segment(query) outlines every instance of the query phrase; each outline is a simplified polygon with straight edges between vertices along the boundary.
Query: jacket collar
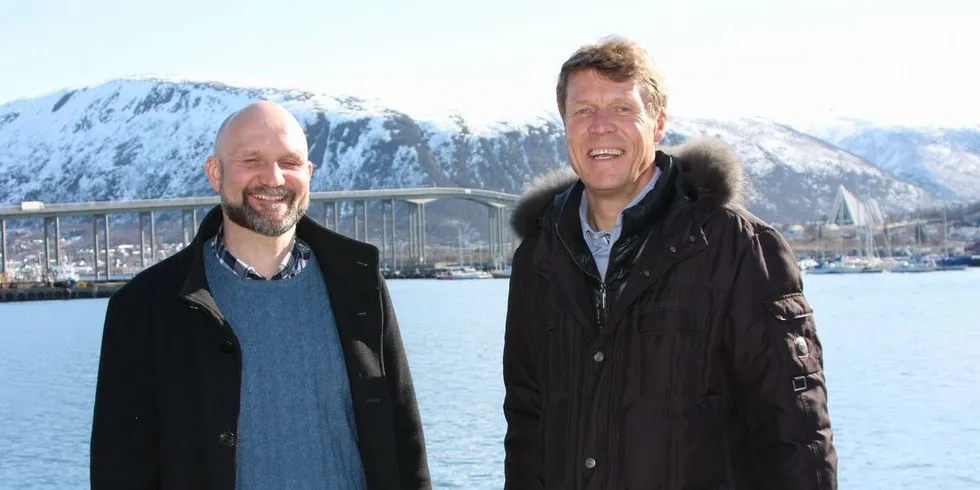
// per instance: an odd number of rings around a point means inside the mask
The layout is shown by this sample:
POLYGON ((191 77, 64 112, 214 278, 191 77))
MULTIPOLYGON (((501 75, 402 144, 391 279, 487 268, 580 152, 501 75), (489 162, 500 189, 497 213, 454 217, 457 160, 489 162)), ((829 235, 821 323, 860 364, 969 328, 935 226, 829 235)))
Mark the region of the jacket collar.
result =
MULTIPOLYGON (((353 240, 323 227, 304 214, 297 225, 297 236, 311 247, 331 292, 331 301, 336 304, 340 298, 335 298, 333 284, 343 284, 344 288, 337 288, 338 293, 346 288, 365 289, 376 291, 379 286, 378 272, 379 256, 378 250, 371 245, 353 240)), ((222 223, 223 213, 220 205, 215 207, 205 216, 194 239, 181 253, 189 254, 191 265, 179 294, 182 298, 212 314, 219 322, 224 323, 224 318, 213 298, 207 281, 204 264, 205 243, 217 233, 222 223)))
MULTIPOLYGON (((676 179, 676 171, 671 156, 661 151, 656 151, 655 165, 661 170, 661 174, 652 190, 635 204, 624 209, 621 215, 621 230, 620 237, 628 237, 648 229, 666 209, 673 194, 673 186, 676 179)), ((554 204, 558 211, 559 228, 563 236, 572 233, 579 235, 583 233, 579 212, 584 193, 584 183, 580 180, 576 180, 563 192, 555 197, 554 204), (577 221, 577 226, 573 226, 573 221, 577 221)))
MULTIPOLYGON (((661 174, 652 190, 634 205, 625 209, 622 213, 622 228, 618 239, 613 248, 613 252, 630 241, 643 239, 652 226, 667 210, 676 194, 675 189, 678 171, 671 156, 658 151, 655 163, 661 170, 661 174)), ((577 180, 553 198, 552 214, 543 216, 543 221, 556 228, 560 240, 583 269, 598 278, 599 273, 593 257, 584 239, 579 210, 584 194, 584 182, 577 180)), ((548 261, 546 257, 541 257, 534 262, 543 264, 548 261)), ((611 253, 609 268, 614 268, 613 261, 615 253, 611 253)))
MULTIPOLYGON (((732 148, 717 139, 693 139, 680 145, 666 148, 658 152, 658 166, 663 154, 670 157, 672 167, 676 167, 679 175, 674 186, 679 192, 679 197, 722 206, 741 207, 741 191, 743 179, 742 163, 732 148)), ((580 193, 583 187, 579 179, 570 168, 564 168, 538 177, 528 186, 511 216, 511 225, 517 237, 523 239, 540 229, 550 214, 565 204, 572 195, 580 193)), ((657 188, 666 185, 658 181, 657 188)), ((624 229, 623 234, 629 233, 624 229)))
MULTIPOLYGON (((610 254, 609 270, 634 269, 644 271, 634 279, 621 284, 624 288, 615 290, 614 306, 606 319, 607 325, 615 325, 630 303, 673 264, 704 248, 707 244, 699 223, 704 214, 716 206, 738 206, 738 192, 741 176, 738 160, 726 158, 725 149, 709 144, 702 147, 683 147, 675 152, 657 152, 656 163, 663 172, 654 189, 636 205, 623 211, 623 232, 610 254), (634 247, 634 253, 624 254, 627 247, 634 247)), ((542 228, 552 228, 553 233, 542 233, 539 244, 533 252, 535 269, 549 279, 567 301, 570 309, 585 326, 590 320, 587 309, 582 306, 592 304, 587 289, 571 273, 577 267, 589 271, 598 278, 598 271, 583 238, 577 210, 584 193, 584 184, 576 178, 559 192, 540 190, 535 194, 526 195, 515 211, 511 223, 518 235, 524 238, 542 228), (570 254, 554 254, 555 241, 560 241, 570 254), (548 196, 547 202, 542 202, 543 196, 548 196)))

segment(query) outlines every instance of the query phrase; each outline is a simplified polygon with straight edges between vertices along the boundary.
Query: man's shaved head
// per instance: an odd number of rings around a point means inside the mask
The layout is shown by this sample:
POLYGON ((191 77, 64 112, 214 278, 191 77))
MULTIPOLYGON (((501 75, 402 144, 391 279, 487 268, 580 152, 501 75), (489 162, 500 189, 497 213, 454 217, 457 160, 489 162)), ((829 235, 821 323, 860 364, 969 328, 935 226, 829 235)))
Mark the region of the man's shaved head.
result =
POLYGON ((314 165, 308 160, 307 138, 299 121, 283 107, 271 101, 258 101, 233 113, 224 120, 218 129, 214 144, 214 154, 208 158, 205 166, 210 184, 221 196, 225 215, 232 223, 266 236, 279 236, 291 230, 306 210, 309 202, 309 186, 314 165))
POLYGON ((305 154, 308 146, 302 126, 292 114, 280 105, 270 101, 257 101, 229 115, 219 126, 214 143, 214 153, 220 160, 224 159, 228 144, 228 134, 234 132, 242 126, 247 124, 264 123, 272 129, 291 135, 296 135, 302 138, 302 148, 305 154))

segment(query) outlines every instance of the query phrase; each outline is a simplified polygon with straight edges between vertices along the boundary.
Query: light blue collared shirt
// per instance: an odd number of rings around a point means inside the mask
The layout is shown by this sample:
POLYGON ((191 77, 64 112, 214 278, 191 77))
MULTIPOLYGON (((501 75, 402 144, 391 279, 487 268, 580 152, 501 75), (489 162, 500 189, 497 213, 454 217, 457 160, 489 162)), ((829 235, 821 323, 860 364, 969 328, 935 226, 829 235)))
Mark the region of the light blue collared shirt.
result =
MULTIPOLYGON (((588 201, 586 193, 583 191, 579 212, 583 236, 593 256, 599 271, 600 277, 605 278, 611 249, 621 234, 622 226, 622 212, 617 216, 615 224, 611 232, 594 231, 589 224, 587 219, 588 201)), ((654 187, 661 173, 660 167, 655 167, 655 174, 646 185, 623 210, 628 209, 641 201, 654 187)))

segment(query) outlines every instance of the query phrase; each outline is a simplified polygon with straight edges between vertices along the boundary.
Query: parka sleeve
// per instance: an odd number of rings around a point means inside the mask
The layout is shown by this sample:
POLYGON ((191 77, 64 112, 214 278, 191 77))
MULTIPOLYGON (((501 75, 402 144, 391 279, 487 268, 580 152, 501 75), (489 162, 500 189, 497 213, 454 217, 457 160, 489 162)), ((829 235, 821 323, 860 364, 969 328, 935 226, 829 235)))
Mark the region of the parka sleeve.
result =
POLYGON ((539 428, 541 421, 541 391, 530 336, 531 323, 529 319, 531 312, 525 290, 527 269, 531 264, 523 260, 519 250, 515 255, 509 289, 503 355, 503 375, 505 390, 503 409, 507 426, 504 442, 505 454, 505 490, 543 490, 544 486, 541 473, 542 453, 539 428))
POLYGON ((827 403, 827 389, 824 376, 822 346, 817 334, 812 309, 803 294, 800 272, 791 248, 775 230, 766 229, 753 237, 741 255, 729 308, 727 342, 733 369, 732 381, 738 410, 748 431, 748 442, 761 490, 837 490, 837 461, 827 403))
POLYGON ((117 295, 109 300, 104 324, 95 396, 93 421, 90 442, 90 487, 94 490, 127 489, 157 489, 160 483, 159 430, 155 376, 147 331, 125 315, 117 295))

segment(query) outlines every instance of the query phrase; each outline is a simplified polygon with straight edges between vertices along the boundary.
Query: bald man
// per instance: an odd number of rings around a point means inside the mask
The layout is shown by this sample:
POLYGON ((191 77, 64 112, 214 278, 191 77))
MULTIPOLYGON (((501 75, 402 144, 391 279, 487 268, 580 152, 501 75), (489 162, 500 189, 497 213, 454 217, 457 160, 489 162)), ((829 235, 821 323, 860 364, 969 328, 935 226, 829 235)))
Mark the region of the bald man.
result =
POLYGON ((378 271, 378 249, 329 231, 305 216, 313 167, 302 126, 288 111, 271 102, 255 102, 225 119, 203 169, 222 202, 205 217, 193 242, 180 252, 138 274, 109 300, 104 326, 91 440, 91 488, 96 489, 431 489, 422 428, 411 376, 387 288, 378 271))

